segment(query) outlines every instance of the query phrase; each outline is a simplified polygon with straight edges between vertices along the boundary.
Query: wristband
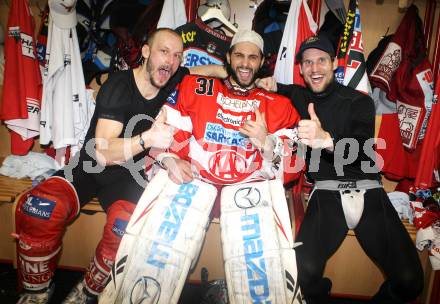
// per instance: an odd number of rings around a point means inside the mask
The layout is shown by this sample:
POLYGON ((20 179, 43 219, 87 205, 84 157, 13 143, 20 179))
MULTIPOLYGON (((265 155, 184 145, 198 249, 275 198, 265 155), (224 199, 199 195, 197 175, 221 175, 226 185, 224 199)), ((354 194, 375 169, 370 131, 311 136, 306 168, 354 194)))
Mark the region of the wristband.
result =
POLYGON ((172 153, 171 153, 163 152, 165 153, 160 153, 160 154, 156 156, 156 163, 161 167, 164 169, 166 169, 166 168, 163 163, 163 160, 168 157, 170 157, 176 159, 180 159, 176 154, 172 153))
POLYGON ((147 148, 145 147, 145 143, 141 135, 140 134, 139 145, 142 147, 143 151, 147 151, 147 148))

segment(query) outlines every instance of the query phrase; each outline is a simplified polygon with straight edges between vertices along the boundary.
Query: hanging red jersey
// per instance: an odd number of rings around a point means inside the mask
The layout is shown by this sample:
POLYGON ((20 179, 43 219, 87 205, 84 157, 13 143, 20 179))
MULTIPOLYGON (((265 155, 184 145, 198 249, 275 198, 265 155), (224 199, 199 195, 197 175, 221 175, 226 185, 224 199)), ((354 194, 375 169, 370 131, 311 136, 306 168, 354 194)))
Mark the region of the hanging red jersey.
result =
POLYGON ((0 110, 0 119, 5 121, 5 123, 12 132, 11 153, 22 155, 27 154, 33 142, 31 139, 39 134, 39 119, 42 85, 41 76, 35 50, 34 28, 35 28, 33 17, 27 0, 16 0, 11 2, 7 26, 7 36, 5 40, 5 65, 2 106, 0 110))
POLYGON ((432 69, 426 54, 425 39, 423 33, 422 22, 419 16, 417 7, 413 5, 408 9, 397 30, 370 75, 370 81, 374 87, 378 87, 387 93, 387 98, 391 101, 396 103, 400 132, 403 146, 410 150, 416 149, 418 143, 423 139, 432 104, 434 86, 433 81, 432 69))
POLYGON ((418 188, 422 188, 424 189, 432 187, 437 183, 440 183, 438 176, 438 171, 440 167, 440 109, 438 104, 438 100, 440 92, 440 73, 438 73, 436 79, 435 96, 433 101, 432 110, 429 119, 424 140, 422 146, 420 159, 414 184, 418 188), (437 171, 437 181, 434 180, 434 172, 437 171))

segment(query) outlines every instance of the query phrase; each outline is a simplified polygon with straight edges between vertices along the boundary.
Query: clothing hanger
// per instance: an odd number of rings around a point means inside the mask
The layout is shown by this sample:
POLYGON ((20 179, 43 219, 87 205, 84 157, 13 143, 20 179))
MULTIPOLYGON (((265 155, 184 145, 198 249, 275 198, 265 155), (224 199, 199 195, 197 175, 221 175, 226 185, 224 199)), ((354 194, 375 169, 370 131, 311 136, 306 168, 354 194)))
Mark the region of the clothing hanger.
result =
POLYGON ((381 39, 385 38, 388 34, 390 27, 388 26, 386 31, 385 34, 380 37, 380 39, 381 39))
POLYGON ((221 10, 215 7, 209 7, 204 14, 200 17, 202 21, 206 22, 207 21, 213 19, 215 19, 219 21, 229 30, 233 33, 236 33, 238 30, 231 22, 226 19, 221 10))

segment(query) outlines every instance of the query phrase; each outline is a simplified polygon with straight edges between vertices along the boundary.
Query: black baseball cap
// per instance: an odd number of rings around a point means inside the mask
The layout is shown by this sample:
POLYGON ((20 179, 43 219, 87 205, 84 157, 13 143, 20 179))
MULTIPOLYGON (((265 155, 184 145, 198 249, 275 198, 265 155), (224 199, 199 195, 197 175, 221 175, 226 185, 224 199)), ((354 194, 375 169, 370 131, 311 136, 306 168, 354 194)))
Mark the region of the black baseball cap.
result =
POLYGON ((308 49, 313 48, 319 49, 327 53, 332 57, 336 56, 335 55, 335 52, 332 44, 328 37, 323 34, 319 34, 319 35, 312 36, 307 39, 303 41, 297 53, 295 58, 297 61, 301 61, 303 52, 308 49))

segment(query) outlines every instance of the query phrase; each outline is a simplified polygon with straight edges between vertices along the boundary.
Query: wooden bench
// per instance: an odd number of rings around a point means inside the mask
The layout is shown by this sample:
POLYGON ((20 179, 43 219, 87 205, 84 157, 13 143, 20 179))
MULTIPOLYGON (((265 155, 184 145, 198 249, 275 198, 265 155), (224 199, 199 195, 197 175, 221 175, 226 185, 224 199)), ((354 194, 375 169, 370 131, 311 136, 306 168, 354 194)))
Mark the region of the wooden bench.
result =
POLYGON ((30 179, 16 179, 0 175, 0 203, 13 203, 17 196, 25 190, 31 187, 32 183, 30 179))
POLYGON ((14 219, 12 212, 12 206, 18 195, 27 189, 31 187, 31 180, 27 179, 15 179, 3 176, 0 175, 0 241, 0 261, 5 261, 10 262, 14 259, 15 245, 14 240, 11 235, 14 219))

